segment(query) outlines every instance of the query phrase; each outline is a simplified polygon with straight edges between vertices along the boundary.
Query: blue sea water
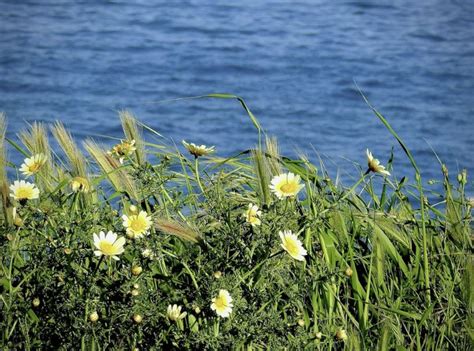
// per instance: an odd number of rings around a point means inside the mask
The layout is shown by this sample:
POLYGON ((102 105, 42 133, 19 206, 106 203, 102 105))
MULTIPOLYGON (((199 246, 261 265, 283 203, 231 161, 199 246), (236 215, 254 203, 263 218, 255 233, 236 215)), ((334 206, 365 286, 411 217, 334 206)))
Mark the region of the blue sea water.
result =
MULTIPOLYGON (((255 145, 257 138, 252 124, 236 100, 183 100, 161 103, 157 101, 218 92, 234 93, 243 97, 268 133, 278 137, 284 154, 295 155, 300 149, 315 161, 322 155, 331 172, 349 180, 358 174, 352 162, 365 164, 365 149, 369 148, 385 163, 393 146, 396 152, 393 174, 399 177, 412 174, 409 163, 398 145, 372 113, 356 89, 355 81, 376 108, 384 114, 412 151, 426 179, 440 177, 440 168, 431 149, 435 150, 453 175, 465 167, 474 176, 473 138, 474 121, 474 2, 461 0, 273 1, 243 0, 232 2, 202 0, 184 1, 130 1, 0 0, 0 111, 7 113, 10 137, 26 126, 25 122, 62 120, 80 140, 91 135, 121 136, 116 110, 129 108, 145 123, 179 144, 182 139, 216 146, 219 155, 226 156, 255 145)), ((11 150, 12 158, 22 159, 11 150)))

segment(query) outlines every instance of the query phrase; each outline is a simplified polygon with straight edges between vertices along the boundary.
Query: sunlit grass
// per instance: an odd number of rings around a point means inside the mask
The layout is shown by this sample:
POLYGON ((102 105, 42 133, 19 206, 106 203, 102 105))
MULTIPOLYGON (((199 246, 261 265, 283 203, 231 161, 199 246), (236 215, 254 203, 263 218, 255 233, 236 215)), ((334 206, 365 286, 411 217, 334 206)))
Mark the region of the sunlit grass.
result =
POLYGON ((124 134, 119 143, 105 146, 88 139, 81 148, 60 122, 50 128, 62 152, 52 152, 47 126, 35 123, 19 135, 19 141, 6 138, 6 120, 0 115, 0 311, 1 349, 121 350, 182 349, 301 350, 468 350, 473 343, 474 277, 471 216, 472 204, 466 197, 467 175, 463 172, 452 181, 445 166, 441 166, 444 195, 431 197, 422 185, 421 173, 408 147, 379 112, 371 107, 408 157, 416 174, 415 184, 391 176, 391 155, 381 155, 374 145, 366 145, 380 161, 370 156, 354 183, 344 187, 332 180, 322 165, 315 165, 305 157, 293 159, 283 156, 275 139, 268 136, 243 100, 233 95, 213 94, 207 98, 238 99, 260 136, 258 145, 228 159, 210 145, 167 145, 159 133, 137 121, 129 111, 119 112, 124 134), (45 155, 45 161, 26 179, 39 188, 39 196, 21 199, 10 196, 10 184, 25 179, 19 167, 7 161, 7 143, 10 153, 17 153, 26 159, 38 154, 45 155))

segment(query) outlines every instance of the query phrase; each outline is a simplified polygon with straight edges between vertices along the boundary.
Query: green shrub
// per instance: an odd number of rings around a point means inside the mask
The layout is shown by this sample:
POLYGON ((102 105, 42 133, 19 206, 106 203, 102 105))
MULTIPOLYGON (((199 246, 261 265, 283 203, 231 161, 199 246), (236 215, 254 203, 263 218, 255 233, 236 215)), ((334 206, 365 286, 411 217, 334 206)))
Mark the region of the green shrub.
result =
MULTIPOLYGON (((359 179, 350 189, 334 183, 323 169, 304 159, 281 157, 275 140, 267 137, 242 99, 238 98, 259 132, 259 145, 254 149, 223 160, 216 151, 185 143, 183 149, 170 145, 158 133, 136 121, 129 112, 120 112, 125 138, 109 150, 90 140, 85 142, 86 157, 62 124, 53 125, 52 132, 63 152, 57 155, 50 150, 46 126, 34 124, 19 137, 23 145, 5 138, 6 120, 0 117, 0 190, 3 210, 0 215, 0 349, 118 350, 187 349, 220 350, 228 349, 251 350, 359 350, 466 350, 472 347, 474 319, 471 202, 465 197, 466 173, 461 173, 455 186, 443 165, 444 195, 427 196, 416 164, 407 147, 379 113, 373 110, 399 142, 414 166, 416 184, 389 176, 391 162, 384 168, 374 160, 360 170, 359 179), (21 168, 6 161, 6 142, 28 159, 21 168), (16 179, 34 183, 40 197, 29 184, 10 183, 6 170, 11 167, 16 170, 16 179), (110 244, 98 233, 115 232, 110 244), (144 135, 154 140, 145 142, 144 135)), ((236 98, 228 95, 211 95, 215 98, 236 98)))

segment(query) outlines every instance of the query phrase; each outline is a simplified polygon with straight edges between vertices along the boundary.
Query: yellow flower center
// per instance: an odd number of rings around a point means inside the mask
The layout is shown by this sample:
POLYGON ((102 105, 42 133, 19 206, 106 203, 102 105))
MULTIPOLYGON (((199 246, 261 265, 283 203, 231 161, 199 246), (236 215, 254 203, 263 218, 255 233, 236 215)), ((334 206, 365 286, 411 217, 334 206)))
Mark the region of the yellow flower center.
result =
POLYGON ((30 199, 33 195, 33 193, 31 189, 26 187, 22 187, 24 188, 18 188, 16 196, 20 199, 30 199))
POLYGON ((87 179, 86 179, 82 177, 76 177, 71 180, 71 186, 74 192, 79 191, 87 192, 89 189, 89 185, 87 179))
POLYGON ((287 184, 283 184, 280 188, 281 191, 285 193, 294 193, 297 189, 297 187, 295 183, 285 183, 287 184))
POLYGON ((113 244, 107 241, 101 241, 100 244, 100 251, 105 255, 111 256, 115 254, 116 254, 117 250, 115 248, 113 244))
POLYGON ((125 142, 120 143, 122 144, 116 144, 118 145, 114 146, 113 151, 119 156, 125 156, 131 154, 134 150, 134 148, 131 143, 125 142))
POLYGON ((131 229, 136 232, 141 232, 145 230, 146 230, 146 225, 145 221, 140 218, 134 218, 131 220, 130 227, 131 229))
POLYGON ((225 309, 227 307, 226 303, 226 299, 223 297, 217 297, 214 303, 215 303, 216 309, 219 310, 225 309))
POLYGON ((36 162, 34 163, 28 167, 29 172, 34 173, 38 171, 41 166, 41 164, 36 162))
POLYGON ((370 170, 374 172, 377 172, 379 168, 379 166, 377 162, 373 160, 369 161, 368 165, 370 170))
POLYGON ((247 212, 247 220, 250 221, 255 217, 256 217, 256 214, 250 210, 248 211, 247 212))
POLYGON ((290 254, 293 255, 298 255, 299 251, 299 249, 297 245, 293 240, 287 240, 289 239, 285 240, 285 246, 290 254))
POLYGON ((117 145, 116 152, 117 154, 123 156, 121 155, 126 155, 126 151, 123 145, 119 145, 118 147, 117 145))

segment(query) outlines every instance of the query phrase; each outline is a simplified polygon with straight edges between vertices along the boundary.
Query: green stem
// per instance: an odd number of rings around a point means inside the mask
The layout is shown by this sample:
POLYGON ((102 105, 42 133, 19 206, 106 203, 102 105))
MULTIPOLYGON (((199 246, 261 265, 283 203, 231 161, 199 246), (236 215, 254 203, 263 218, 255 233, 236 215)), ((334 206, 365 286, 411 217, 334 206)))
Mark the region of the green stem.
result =
POLYGON ((100 258, 98 263, 92 275, 94 278, 104 258, 104 256, 103 254, 100 258))
POLYGON ((200 179, 199 170, 199 166, 198 157, 195 157, 195 170, 196 180, 200 188, 202 193, 204 193, 204 189, 201 183, 200 179))
POLYGON ((113 261, 112 257, 109 257, 108 264, 108 275, 110 279, 112 275, 112 259, 113 261))
POLYGON ((5 329, 4 340, 6 345, 12 333, 13 326, 12 325, 12 313, 10 313, 11 307, 13 306, 14 296, 13 298, 14 293, 13 282, 13 271, 14 261, 16 253, 17 248, 16 247, 19 234, 18 232, 13 238, 10 248, 11 248, 10 253, 11 253, 10 262, 8 269, 8 277, 7 277, 9 285, 8 303, 5 307, 7 318, 7 325, 5 329))
POLYGON ((431 303, 430 282, 429 262, 428 257, 428 249, 426 228, 425 217, 425 212, 424 195, 420 172, 416 171, 415 177, 416 179, 420 196, 420 205, 422 230, 423 250, 423 259, 424 273, 425 287, 426 291, 425 292, 428 305, 431 303))
POLYGON ((367 328, 368 322, 368 314, 370 297, 371 283, 372 278, 373 258, 374 254, 373 251, 370 257, 370 263, 369 268, 367 285, 363 315, 362 322, 363 320, 363 328, 365 334, 367 328))

